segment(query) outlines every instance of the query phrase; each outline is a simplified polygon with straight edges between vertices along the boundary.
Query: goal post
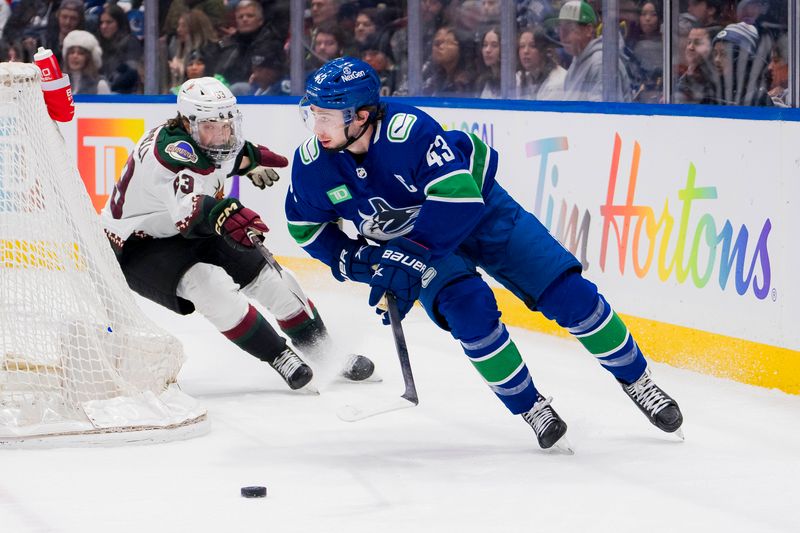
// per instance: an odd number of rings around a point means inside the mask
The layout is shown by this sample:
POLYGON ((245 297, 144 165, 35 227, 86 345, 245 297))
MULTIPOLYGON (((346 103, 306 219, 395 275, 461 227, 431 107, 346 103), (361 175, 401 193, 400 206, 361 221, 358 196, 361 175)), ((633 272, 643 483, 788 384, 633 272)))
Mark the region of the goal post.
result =
POLYGON ((180 389, 175 381, 185 358, 180 342, 150 321, 137 305, 121 271, 59 130, 47 114, 40 87, 40 72, 33 64, 0 63, 0 446, 35 446, 169 441, 202 434, 208 428, 206 411, 180 389))

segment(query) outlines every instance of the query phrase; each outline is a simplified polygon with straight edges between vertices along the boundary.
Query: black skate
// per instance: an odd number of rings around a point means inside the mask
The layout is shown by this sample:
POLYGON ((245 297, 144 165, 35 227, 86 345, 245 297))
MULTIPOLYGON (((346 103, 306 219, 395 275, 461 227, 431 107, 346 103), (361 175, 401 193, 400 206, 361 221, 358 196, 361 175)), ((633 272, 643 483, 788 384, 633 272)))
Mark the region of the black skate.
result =
POLYGON ((573 451, 565 436, 567 429, 567 425, 560 417, 550 405, 552 398, 545 399, 540 393, 536 402, 531 410, 521 414, 522 418, 532 427, 535 433, 539 444, 542 449, 548 449, 553 447, 571 455, 573 451))
POLYGON ((307 385, 311 380, 313 376, 313 371, 288 345, 279 356, 269 363, 283 378, 292 390, 297 390, 307 385))
POLYGON ((350 355, 341 372, 341 375, 346 379, 352 381, 363 381, 373 376, 375 368, 374 363, 366 356, 355 354, 350 355))
POLYGON ((663 431, 670 433, 676 432, 679 437, 684 438, 680 430, 683 420, 682 414, 677 403, 650 379, 650 373, 648 368, 638 380, 630 384, 620 383, 625 392, 654 425, 663 431))

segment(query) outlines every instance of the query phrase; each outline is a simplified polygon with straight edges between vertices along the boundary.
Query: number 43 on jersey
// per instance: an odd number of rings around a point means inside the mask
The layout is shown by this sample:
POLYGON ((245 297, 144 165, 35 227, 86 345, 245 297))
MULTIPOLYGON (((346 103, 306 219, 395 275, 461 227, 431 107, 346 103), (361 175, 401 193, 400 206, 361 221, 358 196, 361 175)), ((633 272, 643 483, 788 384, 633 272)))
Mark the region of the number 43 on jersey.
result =
POLYGON ((434 141, 430 146, 426 156, 427 162, 430 167, 435 165, 441 167, 445 162, 449 162, 455 159, 455 156, 441 135, 437 135, 434 141))

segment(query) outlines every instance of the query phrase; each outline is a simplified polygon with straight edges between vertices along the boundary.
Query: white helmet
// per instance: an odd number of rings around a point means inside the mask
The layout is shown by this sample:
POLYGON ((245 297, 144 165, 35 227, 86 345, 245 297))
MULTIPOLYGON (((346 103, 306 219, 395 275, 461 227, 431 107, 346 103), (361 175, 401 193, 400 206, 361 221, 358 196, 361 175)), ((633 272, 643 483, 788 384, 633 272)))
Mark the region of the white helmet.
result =
POLYGON ((244 144, 241 115, 238 109, 235 97, 227 87, 217 79, 211 76, 185 81, 179 91, 177 100, 178 112, 189 121, 191 136, 200 148, 215 162, 225 161, 236 156, 244 144), (211 133, 213 128, 217 128, 216 133, 211 133))

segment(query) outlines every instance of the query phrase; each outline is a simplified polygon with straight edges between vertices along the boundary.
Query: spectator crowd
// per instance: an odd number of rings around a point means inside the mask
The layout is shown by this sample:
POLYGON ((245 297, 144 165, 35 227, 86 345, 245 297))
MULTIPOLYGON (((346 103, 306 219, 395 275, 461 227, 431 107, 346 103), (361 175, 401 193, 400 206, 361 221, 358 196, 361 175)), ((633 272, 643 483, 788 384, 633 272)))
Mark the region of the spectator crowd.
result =
MULTIPOLYGON (((672 57, 672 102, 727 105, 785 105, 788 95, 787 0, 671 0, 679 12, 677 28, 665 27, 662 0, 618 0, 619 47, 616 84, 603 90, 609 74, 603 68, 603 17, 601 0, 515 0, 515 77, 511 97, 520 99, 643 102, 664 102, 664 57, 672 57), (674 50, 664 51, 664 31, 672 31, 674 50)), ((290 35, 290 0, 159 0, 158 70, 161 93, 174 92, 187 79, 214 75, 237 95, 286 95, 290 92, 288 55, 291 46, 303 46, 306 75, 334 57, 349 55, 362 58, 378 71, 384 95, 408 95, 408 23, 406 0, 310 0, 306 5, 303 35, 290 35)), ((142 0, 0 0, 0 61, 30 61, 39 46, 53 50, 71 80, 75 94, 142 93, 144 84, 144 17, 142 0)), ((501 0, 420 0, 423 61, 420 94, 427 96, 501 98, 501 0)))

